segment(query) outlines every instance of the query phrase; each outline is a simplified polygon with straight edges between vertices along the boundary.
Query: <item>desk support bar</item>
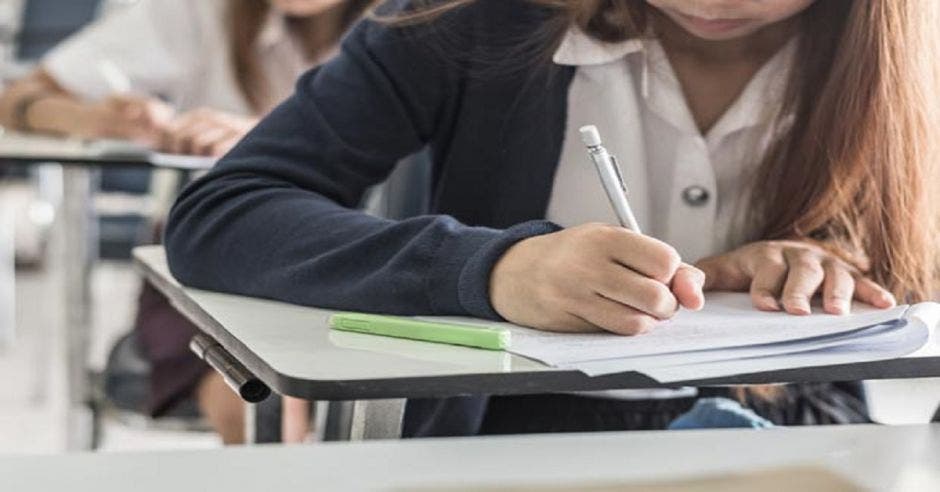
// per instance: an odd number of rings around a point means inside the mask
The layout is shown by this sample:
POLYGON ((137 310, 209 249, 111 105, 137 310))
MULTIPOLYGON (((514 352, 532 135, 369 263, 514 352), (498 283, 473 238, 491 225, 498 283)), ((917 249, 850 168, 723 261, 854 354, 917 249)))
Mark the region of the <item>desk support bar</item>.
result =
POLYGON ((400 439, 406 399, 385 399, 383 400, 360 400, 353 402, 349 436, 349 440, 353 441, 379 439, 400 439))
POLYGON ((257 403, 266 399, 271 393, 270 388, 236 359, 219 343, 205 334, 197 334, 191 339, 189 347, 191 351, 222 375, 225 381, 241 398, 250 403, 257 403))

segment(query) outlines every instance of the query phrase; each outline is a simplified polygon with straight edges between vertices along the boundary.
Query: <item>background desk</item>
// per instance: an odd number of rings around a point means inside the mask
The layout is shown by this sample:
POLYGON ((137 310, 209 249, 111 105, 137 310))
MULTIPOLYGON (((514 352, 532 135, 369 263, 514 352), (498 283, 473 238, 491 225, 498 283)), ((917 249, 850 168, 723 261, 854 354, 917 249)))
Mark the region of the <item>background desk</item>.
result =
POLYGON ((257 446, 206 451, 160 452, 124 454, 83 454, 46 457, 0 457, 0 472, 5 490, 21 492, 64 490, 72 492, 164 492, 170 490, 223 490, 229 492, 265 490, 413 490, 421 488, 463 487, 465 491, 487 486, 586 487, 590 485, 685 478, 698 475, 748 471, 786 465, 811 464, 841 474, 869 490, 940 491, 940 425, 898 426, 854 426, 795 428, 762 431, 736 430, 613 433, 378 441, 363 443, 328 443, 306 446, 257 446))
POLYGON ((62 138, 50 136, 26 134, 4 131, 0 128, 0 159, 9 162, 30 164, 40 162, 50 162, 73 165, 103 167, 157 167, 190 170, 209 169, 214 163, 216 159, 197 156, 172 156, 149 151, 136 144, 112 140, 92 141, 74 138, 62 138))
MULTIPOLYGON (((18 134, 0 131, 0 165, 66 164, 62 171, 62 188, 52 239, 52 259, 55 271, 60 272, 59 282, 64 286, 60 333, 65 341, 66 376, 69 406, 67 447, 71 449, 86 449, 93 445, 94 431, 89 407, 90 391, 87 375, 87 361, 90 333, 90 268, 96 252, 92 246, 96 241, 94 228, 92 224, 93 172, 103 166, 126 167, 159 167, 156 154, 139 152, 135 154, 129 152, 119 155, 120 145, 116 143, 101 144, 82 140, 18 134)), ((181 157, 171 160, 177 169, 191 170, 210 166, 212 161, 201 157, 181 157)))
MULTIPOLYGON (((629 372, 592 378, 578 371, 556 369, 513 354, 330 330, 327 323, 329 311, 246 297, 203 291, 183 287, 170 275, 162 246, 136 248, 135 260, 147 278, 202 330, 217 340, 236 358, 278 393, 313 400, 347 400, 392 399, 376 405, 371 412, 367 403, 357 403, 352 419, 354 426, 361 418, 367 428, 360 437, 369 437, 368 422, 376 422, 376 437, 398 436, 402 399, 416 397, 441 397, 471 394, 507 394, 657 387, 663 386, 641 373, 629 372)), ((889 378, 940 377, 940 354, 927 357, 910 357, 884 361, 774 371, 677 383, 676 385, 694 386, 788 382, 817 382, 889 378)))

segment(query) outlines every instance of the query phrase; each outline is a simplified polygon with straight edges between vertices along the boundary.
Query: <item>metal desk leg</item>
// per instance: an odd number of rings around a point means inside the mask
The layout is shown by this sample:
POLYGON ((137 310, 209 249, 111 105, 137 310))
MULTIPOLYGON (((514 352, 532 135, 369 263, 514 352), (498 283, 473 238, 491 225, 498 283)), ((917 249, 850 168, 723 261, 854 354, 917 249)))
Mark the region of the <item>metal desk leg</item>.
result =
POLYGON ((271 443, 278 443, 282 442, 281 428, 282 426, 282 398, 278 395, 272 395, 272 396, 254 405, 255 409, 254 415, 255 426, 254 444, 271 443))
POLYGON ((63 169, 62 201, 58 218, 57 258, 64 288, 64 312, 61 339, 65 339, 67 414, 66 445, 69 450, 90 449, 93 443, 92 415, 90 407, 90 388, 87 363, 91 332, 91 311, 90 272, 93 259, 97 256, 94 226, 91 215, 92 181, 93 171, 76 166, 63 169))
POLYGON ((258 411, 257 404, 245 402, 245 411, 244 415, 245 419, 244 426, 244 437, 246 445, 257 444, 257 423, 258 411))
MULTIPOLYGON (((259 437, 270 438, 265 434, 259 434, 258 423, 263 420, 259 417, 260 408, 257 404, 267 399, 271 392, 267 385, 251 372, 220 344, 208 335, 201 333, 193 336, 189 345, 191 351, 221 375, 228 386, 246 402, 245 409, 244 436, 246 444, 253 444, 259 442, 259 437)), ((281 430, 278 424, 277 431, 281 430)))
POLYGON ((349 435, 349 440, 353 441, 379 439, 397 439, 401 437, 402 422, 406 399, 387 399, 385 400, 360 400, 352 403, 352 412, 349 435))
POLYGON ((323 434, 323 441, 344 441, 349 440, 352 417, 353 401, 326 401, 327 408, 323 434))
POLYGON ((12 210, 6 208, 0 211, 0 351, 13 345, 15 337, 15 252, 14 241, 15 219, 12 210))

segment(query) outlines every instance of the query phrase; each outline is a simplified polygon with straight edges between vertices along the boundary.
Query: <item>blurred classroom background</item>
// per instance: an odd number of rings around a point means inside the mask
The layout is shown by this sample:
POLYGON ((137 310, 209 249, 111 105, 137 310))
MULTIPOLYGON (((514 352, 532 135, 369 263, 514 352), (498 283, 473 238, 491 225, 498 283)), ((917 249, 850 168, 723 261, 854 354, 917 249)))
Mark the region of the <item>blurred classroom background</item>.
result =
MULTIPOLYGON (((70 411, 67 394, 69 345, 65 315, 64 259, 57 257, 57 220, 61 220, 62 168, 56 164, 30 166, 5 163, 0 168, 0 334, 0 373, 6 376, 0 396, 0 453, 58 453, 69 448, 70 411)), ((147 364, 135 352, 134 339, 128 338, 133 322, 140 281, 130 262, 130 248, 150 239, 153 199, 149 191, 153 176, 149 169, 115 169, 93 171, 93 196, 90 222, 95 232, 89 239, 94 258, 91 263, 87 368, 90 391, 84 432, 90 432, 94 447, 101 450, 206 448, 221 445, 220 440, 199 422, 185 416, 154 420, 139 412, 146 390, 147 364)), ((136 0, 0 0, 0 75, 5 82, 26 74, 44 52, 93 19, 119 11, 136 0)))

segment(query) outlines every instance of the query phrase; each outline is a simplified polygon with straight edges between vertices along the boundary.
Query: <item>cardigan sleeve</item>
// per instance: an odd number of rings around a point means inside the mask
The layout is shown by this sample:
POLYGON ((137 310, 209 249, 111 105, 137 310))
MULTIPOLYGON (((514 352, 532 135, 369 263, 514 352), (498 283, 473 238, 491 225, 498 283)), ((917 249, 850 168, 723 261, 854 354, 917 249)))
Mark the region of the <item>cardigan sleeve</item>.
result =
POLYGON ((397 222, 378 218, 354 209, 366 188, 382 181, 401 158, 440 138, 456 110, 461 73, 455 60, 446 60, 418 30, 390 27, 365 20, 345 38, 340 54, 331 62, 302 76, 293 96, 280 105, 206 175, 185 189, 172 209, 164 237, 171 271, 184 285, 329 308, 405 314, 447 314, 499 318, 489 302, 488 285, 491 268, 506 249, 521 239, 558 230, 556 225, 543 221, 525 222, 504 230, 467 226, 446 215, 427 215, 397 222))

